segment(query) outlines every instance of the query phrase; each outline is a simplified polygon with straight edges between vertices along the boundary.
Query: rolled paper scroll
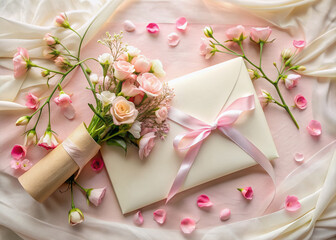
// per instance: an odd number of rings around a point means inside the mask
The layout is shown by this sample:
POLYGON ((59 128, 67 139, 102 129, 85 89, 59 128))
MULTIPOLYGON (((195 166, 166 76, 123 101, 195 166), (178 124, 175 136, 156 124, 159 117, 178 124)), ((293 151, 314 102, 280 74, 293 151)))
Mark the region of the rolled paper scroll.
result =
POLYGON ((36 200, 41 203, 44 201, 54 192, 68 179, 77 171, 84 167, 88 161, 94 157, 100 149, 100 145, 95 142, 88 132, 83 123, 77 127, 65 141, 49 153, 37 163, 28 171, 19 177, 18 179, 23 188, 36 200))

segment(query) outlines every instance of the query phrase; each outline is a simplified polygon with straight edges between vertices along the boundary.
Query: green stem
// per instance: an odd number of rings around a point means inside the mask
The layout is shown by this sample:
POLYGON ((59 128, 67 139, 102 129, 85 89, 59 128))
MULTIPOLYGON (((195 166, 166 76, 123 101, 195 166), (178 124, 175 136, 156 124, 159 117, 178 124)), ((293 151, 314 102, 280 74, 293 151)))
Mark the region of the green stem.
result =
POLYGON ((53 70, 47 68, 34 64, 30 64, 31 67, 36 67, 46 70, 50 72, 56 73, 62 75, 66 74, 65 73, 53 70))
POLYGON ((69 29, 75 33, 81 40, 82 38, 82 37, 77 31, 73 29, 69 26, 69 29))
POLYGON ((234 53, 232 54, 239 56, 237 55, 241 56, 241 55, 227 47, 220 43, 217 39, 212 36, 212 40, 213 39, 216 41, 217 45, 218 45, 222 47, 228 51, 232 53, 234 53))
POLYGON ((238 43, 240 47, 244 57, 245 56, 246 56, 243 48, 242 43, 240 40, 238 43))
POLYGON ((85 70, 85 69, 82 63, 80 63, 80 66, 87 81, 90 87, 90 91, 91 90, 96 102, 97 108, 99 105, 99 101, 96 95, 95 90, 86 71, 85 70))
POLYGON ((66 46, 65 46, 60 42, 58 43, 67 51, 68 55, 69 56, 70 56, 78 60, 76 56, 73 56, 66 46))
POLYGON ((42 109, 39 110, 40 112, 38 116, 38 118, 33 128, 35 130, 37 126, 40 119, 42 113, 42 109))
POLYGON ((78 182, 74 180, 73 182, 79 187, 86 193, 87 191, 87 189, 83 188, 78 182))
POLYGON ((70 180, 71 192, 71 209, 74 209, 75 207, 74 201, 73 190, 73 180, 70 180))
POLYGON ((48 102, 48 112, 49 116, 48 125, 48 129, 51 129, 51 119, 50 106, 50 99, 48 102))
POLYGON ((100 143, 101 142, 103 142, 108 140, 118 135, 128 131, 129 130, 122 130, 124 131, 120 131, 105 138, 101 139, 100 143))
POLYGON ((261 68, 262 60, 262 54, 264 42, 261 41, 259 44, 260 46, 260 55, 259 68, 261 68))
POLYGON ((77 57, 78 59, 80 58, 81 48, 83 41, 89 29, 92 25, 94 23, 95 19, 94 18, 87 28, 84 33, 83 36, 82 36, 79 44, 77 57))

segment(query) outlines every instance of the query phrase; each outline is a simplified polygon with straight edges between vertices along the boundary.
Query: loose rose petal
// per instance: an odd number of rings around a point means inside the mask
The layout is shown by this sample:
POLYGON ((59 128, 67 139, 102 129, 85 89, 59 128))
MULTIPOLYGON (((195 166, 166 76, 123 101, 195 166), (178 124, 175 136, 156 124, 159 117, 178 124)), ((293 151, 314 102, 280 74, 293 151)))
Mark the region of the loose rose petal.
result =
POLYGON ((253 191, 251 187, 245 187, 243 188, 239 188, 236 190, 240 191, 244 198, 249 199, 247 200, 252 200, 253 198, 253 191))
POLYGON ((305 47, 305 41, 303 40, 293 40, 293 45, 294 47, 299 49, 305 47))
POLYGON ((207 208, 212 206, 213 204, 210 200, 208 196, 203 194, 199 196, 197 200, 197 204, 199 208, 207 208))
POLYGON ((299 94, 295 96, 294 101, 296 107, 302 110, 306 109, 307 107, 307 101, 303 95, 299 94))
POLYGON ((168 45, 173 47, 177 46, 180 40, 180 39, 177 33, 173 32, 169 34, 168 37, 168 45))
POLYGON ((311 120, 308 125, 307 128, 308 131, 311 136, 320 136, 322 132, 322 128, 320 122, 319 122, 316 120, 311 120))
POLYGON ((76 114, 73 105, 69 104, 71 105, 69 105, 66 107, 61 108, 61 110, 66 118, 70 120, 74 119, 76 114))
POLYGON ((195 230, 196 226, 195 221, 192 219, 188 218, 184 218, 181 222, 180 227, 181 231, 185 234, 190 234, 195 230))
POLYGON ((12 158, 16 160, 20 160, 24 158, 26 155, 26 148, 24 146, 20 145, 14 145, 14 147, 12 149, 11 154, 12 158))
POLYGON ((295 153, 294 158, 296 162, 302 162, 304 159, 304 155, 303 154, 298 152, 299 153, 295 153))
POLYGON ((166 211, 162 209, 160 209, 156 210, 153 214, 153 218, 157 223, 162 224, 165 222, 166 218, 166 211))
POLYGON ((142 225, 144 221, 141 211, 139 211, 134 215, 134 219, 133 220, 135 224, 139 226, 142 225))
POLYGON ((231 212, 229 208, 225 208, 221 210, 220 215, 220 219, 221 221, 225 221, 229 219, 231 215, 231 212))
POLYGON ((125 20, 123 24, 123 26, 125 30, 125 31, 129 32, 133 32, 136 28, 133 22, 129 20, 125 20))
POLYGON ((155 23, 149 23, 146 27, 147 31, 150 33, 155 34, 153 33, 158 33, 159 31, 159 26, 155 23))
POLYGON ((288 211, 292 212, 296 211, 301 208, 301 205, 296 196, 287 196, 285 204, 285 209, 288 211))
POLYGON ((185 31, 187 27, 188 23, 185 17, 181 17, 177 19, 176 22, 176 28, 180 30, 185 31))

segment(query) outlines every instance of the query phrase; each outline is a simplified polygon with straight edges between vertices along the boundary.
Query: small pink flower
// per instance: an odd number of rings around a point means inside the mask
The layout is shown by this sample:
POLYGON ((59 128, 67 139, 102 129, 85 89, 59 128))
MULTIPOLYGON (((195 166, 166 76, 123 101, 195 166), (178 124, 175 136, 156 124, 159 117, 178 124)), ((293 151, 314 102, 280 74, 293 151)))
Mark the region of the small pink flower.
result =
POLYGON ((28 93, 26 96, 26 101, 25 105, 29 108, 35 110, 36 110, 39 105, 40 100, 39 99, 38 97, 31 93, 28 93))
POLYGON ((263 42, 267 42, 268 39, 271 34, 272 31, 270 27, 252 27, 251 29, 250 36, 252 40, 253 41, 257 43, 263 42))
POLYGON ((209 45, 209 40, 205 38, 201 38, 201 42, 199 50, 200 54, 200 55, 205 57, 205 59, 208 59, 212 57, 215 54, 211 52, 212 50, 212 49, 209 45))
POLYGON ((94 189, 89 190, 87 195, 90 202, 96 206, 99 206, 101 203, 103 198, 104 198, 106 191, 106 187, 102 188, 94 189))
POLYGON ((155 121, 159 124, 160 124, 167 119, 168 115, 168 111, 167 107, 162 107, 156 111, 155 114, 156 118, 155 121))
POLYGON ((212 203, 207 195, 201 194, 203 195, 200 195, 197 199, 197 204, 199 208, 208 208, 214 205, 212 204, 214 203, 212 203))
POLYGON ((137 95, 142 93, 142 91, 133 84, 132 85, 131 81, 127 80, 123 82, 122 85, 121 93, 125 94, 123 95, 129 97, 133 97, 137 95))
POLYGON ((40 139, 38 143, 38 147, 39 146, 43 147, 48 150, 56 148, 59 144, 59 142, 58 140, 50 130, 46 130, 44 134, 40 139))
POLYGON ((304 40, 293 40, 293 46, 298 49, 301 49, 305 47, 305 43, 306 44, 304 40))
POLYGON ((100 157, 102 156, 97 156, 93 158, 91 163, 91 167, 93 171, 98 172, 102 170, 104 166, 104 163, 102 158, 100 157))
POLYGON ((11 151, 11 155, 13 159, 18 160, 19 160, 23 159, 26 155, 26 148, 24 146, 20 145, 14 145, 14 146, 11 151))
POLYGON ((160 29, 159 28, 158 24, 154 23, 149 23, 146 27, 147 31, 152 34, 158 33, 160 29))
POLYGON ((54 38, 50 33, 46 33, 43 39, 49 47, 50 46, 51 46, 56 44, 56 40, 54 38))
POLYGON ((166 218, 166 211, 163 209, 160 209, 156 210, 153 214, 153 219, 158 223, 162 225, 165 222, 166 218))
POLYGON ((181 231, 185 234, 191 234, 196 228, 196 224, 194 220, 190 218, 186 218, 182 219, 182 220, 180 224, 180 227, 181 231))
POLYGON ((29 57, 28 52, 25 48, 21 48, 19 47, 13 58, 14 72, 14 77, 17 78, 23 76, 27 71, 30 66, 30 61, 29 57))
POLYGON ((125 31, 129 32, 133 32, 136 28, 133 22, 129 20, 125 20, 123 24, 123 26, 125 30, 125 31))
POLYGON ((311 120, 308 125, 307 127, 308 133, 312 136, 320 136, 322 132, 322 130, 321 123, 316 120, 311 120))
POLYGON ((271 100, 270 99, 270 93, 269 93, 265 90, 261 89, 261 91, 259 92, 261 92, 258 96, 259 101, 261 105, 263 108, 268 105, 268 104, 271 100))
POLYGON ((115 125, 128 124, 132 124, 135 120, 138 115, 138 111, 135 107, 134 103, 129 101, 125 98, 122 96, 118 96, 113 100, 111 110, 110 108, 111 115, 112 113, 113 122, 115 125))
POLYGON ((135 70, 133 65, 126 61, 117 61, 113 63, 114 73, 114 75, 117 79, 122 81, 123 80, 127 79, 135 70))
POLYGON ((59 96, 54 98, 54 102, 60 107, 61 107, 61 110, 66 118, 71 120, 72 119, 75 117, 75 110, 71 103, 72 103, 71 97, 63 91, 60 91, 60 92, 59 96))
POLYGON ((60 68, 63 68, 67 66, 67 62, 65 58, 61 56, 58 56, 54 61, 55 65, 60 68))
POLYGON ((143 224, 144 220, 144 219, 142 215, 141 211, 138 211, 134 216, 133 221, 135 224, 139 226, 143 224))
POLYGON ((296 196, 287 196, 285 204, 285 209, 288 211, 293 212, 299 210, 301 207, 301 205, 296 196))
POLYGON ((139 88, 149 96, 151 97, 155 97, 158 96, 162 89, 163 85, 160 79, 157 78, 154 74, 150 73, 145 73, 138 76, 137 80, 139 84, 139 88))
POLYGON ((221 221, 225 221, 229 219, 231 215, 231 212, 229 208, 225 208, 221 210, 220 215, 220 219, 221 221))
POLYGON ((133 58, 131 62, 134 66, 135 72, 142 73, 149 72, 151 67, 151 62, 146 57, 142 55, 138 55, 138 56, 133 58))
POLYGON ((155 139, 156 137, 154 132, 149 132, 142 136, 139 143, 139 156, 141 160, 147 157, 150 153, 155 145, 155 139))
POLYGON ((285 86, 287 89, 291 89, 296 86, 297 86, 298 82, 301 78, 301 75, 295 74, 290 74, 284 79, 285 85, 285 86))
POLYGON ((178 34, 174 32, 173 32, 169 34, 167 38, 168 40, 168 45, 172 47, 174 47, 178 45, 180 40, 180 38, 178 34))
POLYGON ((69 28, 70 26, 67 18, 64 13, 60 13, 57 17, 56 15, 55 22, 55 24, 60 27, 69 28))
POLYGON ((185 17, 181 17, 177 19, 176 22, 176 28, 182 31, 185 31, 187 27, 188 23, 185 17))
POLYGON ((230 28, 226 31, 226 35, 229 41, 230 40, 235 42, 239 42, 245 40, 247 36, 247 34, 244 27, 242 25, 238 25, 238 26, 230 28))
POLYGON ((249 199, 247 200, 252 200, 253 196, 253 191, 251 187, 246 187, 244 188, 239 188, 236 190, 240 191, 244 198, 249 199))
POLYGON ((22 162, 21 160, 11 160, 10 164, 11 168, 12 168, 16 170, 21 168, 22 162))
POLYGON ((21 169, 24 171, 28 171, 33 165, 28 159, 24 159, 21 163, 21 169))
POLYGON ((295 96, 294 101, 296 107, 302 110, 306 109, 307 107, 307 101, 303 95, 299 94, 295 96))

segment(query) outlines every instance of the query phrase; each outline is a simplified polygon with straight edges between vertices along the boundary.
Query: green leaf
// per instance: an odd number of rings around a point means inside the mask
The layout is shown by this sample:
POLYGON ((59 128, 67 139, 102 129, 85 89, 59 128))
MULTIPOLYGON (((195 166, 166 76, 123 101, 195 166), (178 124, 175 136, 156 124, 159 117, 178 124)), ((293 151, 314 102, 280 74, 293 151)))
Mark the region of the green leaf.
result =
POLYGON ((123 149, 124 149, 125 153, 127 152, 127 146, 126 142, 123 138, 115 137, 117 138, 113 138, 107 141, 107 144, 110 145, 120 147, 123 149))
POLYGON ((115 93, 116 93, 117 96, 121 91, 122 87, 122 83, 124 82, 120 81, 119 81, 116 87, 115 93))
POLYGON ((100 115, 94 108, 92 104, 88 104, 90 108, 95 114, 96 116, 97 114, 97 118, 98 117, 105 123, 106 123, 105 118, 104 120, 103 116, 100 115))

